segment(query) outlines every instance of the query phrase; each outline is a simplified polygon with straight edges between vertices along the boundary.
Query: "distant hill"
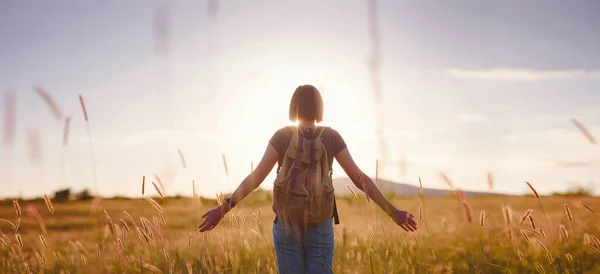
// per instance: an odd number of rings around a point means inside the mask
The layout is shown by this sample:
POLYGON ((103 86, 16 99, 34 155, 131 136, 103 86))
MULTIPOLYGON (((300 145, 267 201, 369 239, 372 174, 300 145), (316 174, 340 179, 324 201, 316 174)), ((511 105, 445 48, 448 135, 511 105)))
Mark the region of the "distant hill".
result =
MULTIPOLYGON (((394 182, 385 180, 378 180, 377 184, 379 189, 385 194, 393 193, 398 196, 414 196, 419 195, 419 187, 407 184, 394 182)), ((357 189, 352 181, 348 178, 334 178, 333 181, 336 195, 346 195, 351 194, 346 185, 350 186, 357 194, 362 193, 361 191, 357 189)), ((454 191, 429 188, 424 188, 425 197, 441 197, 454 195, 454 191)), ((466 197, 485 195, 503 195, 503 194, 480 192, 467 191, 463 190, 466 197)))

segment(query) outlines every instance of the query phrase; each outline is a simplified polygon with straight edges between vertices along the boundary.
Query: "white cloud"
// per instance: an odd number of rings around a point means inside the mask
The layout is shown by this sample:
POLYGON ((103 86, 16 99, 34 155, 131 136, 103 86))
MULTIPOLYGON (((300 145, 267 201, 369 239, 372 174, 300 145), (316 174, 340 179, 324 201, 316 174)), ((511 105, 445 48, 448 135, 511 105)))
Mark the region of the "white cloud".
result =
POLYGON ((457 120, 461 122, 470 123, 476 123, 485 122, 489 120, 489 118, 487 115, 476 113, 461 113, 456 116, 457 120))
POLYGON ((571 70, 542 70, 519 68, 496 68, 477 70, 473 70, 452 68, 446 70, 446 73, 454 77, 463 78, 475 78, 497 80, 507 80, 530 81, 557 79, 568 79, 591 78, 600 78, 600 71, 596 70, 575 69, 571 70))

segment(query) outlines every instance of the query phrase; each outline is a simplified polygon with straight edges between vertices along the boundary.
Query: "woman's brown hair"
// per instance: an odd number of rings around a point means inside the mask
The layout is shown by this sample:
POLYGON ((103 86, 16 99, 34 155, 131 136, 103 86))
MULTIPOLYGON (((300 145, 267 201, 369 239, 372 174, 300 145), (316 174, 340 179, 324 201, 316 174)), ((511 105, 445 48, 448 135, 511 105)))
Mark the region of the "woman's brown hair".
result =
POLYGON ((298 87, 297 87, 291 99, 289 110, 289 118, 291 122, 299 121, 310 122, 314 121, 318 123, 322 122, 324 109, 322 97, 318 89, 311 85, 303 85, 298 87))

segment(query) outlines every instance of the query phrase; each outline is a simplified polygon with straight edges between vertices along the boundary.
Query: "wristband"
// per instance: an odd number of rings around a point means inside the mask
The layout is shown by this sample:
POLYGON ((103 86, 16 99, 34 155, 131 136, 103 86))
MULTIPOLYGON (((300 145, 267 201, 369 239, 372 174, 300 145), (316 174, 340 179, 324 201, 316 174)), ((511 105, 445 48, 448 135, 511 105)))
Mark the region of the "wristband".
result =
POLYGON ((229 204, 231 208, 234 208, 235 206, 235 202, 232 201, 231 197, 229 197, 227 198, 223 201, 229 204))

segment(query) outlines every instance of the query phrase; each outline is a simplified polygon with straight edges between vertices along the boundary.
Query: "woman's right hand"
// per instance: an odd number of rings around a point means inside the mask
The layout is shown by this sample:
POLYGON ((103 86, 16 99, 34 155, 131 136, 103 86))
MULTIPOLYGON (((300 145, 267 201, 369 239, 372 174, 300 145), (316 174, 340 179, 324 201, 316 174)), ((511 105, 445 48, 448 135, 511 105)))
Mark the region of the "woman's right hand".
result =
POLYGON ((394 222, 408 232, 409 231, 413 232, 417 230, 417 224, 415 220, 413 215, 405 211, 401 210, 395 209, 392 213, 390 217, 394 220, 394 222))
POLYGON ((221 220, 223 216, 225 213, 223 209, 219 206, 218 206, 213 209, 207 212, 203 215, 202 214, 202 218, 206 218, 203 222, 198 228, 199 232, 203 232, 212 230, 221 220))

